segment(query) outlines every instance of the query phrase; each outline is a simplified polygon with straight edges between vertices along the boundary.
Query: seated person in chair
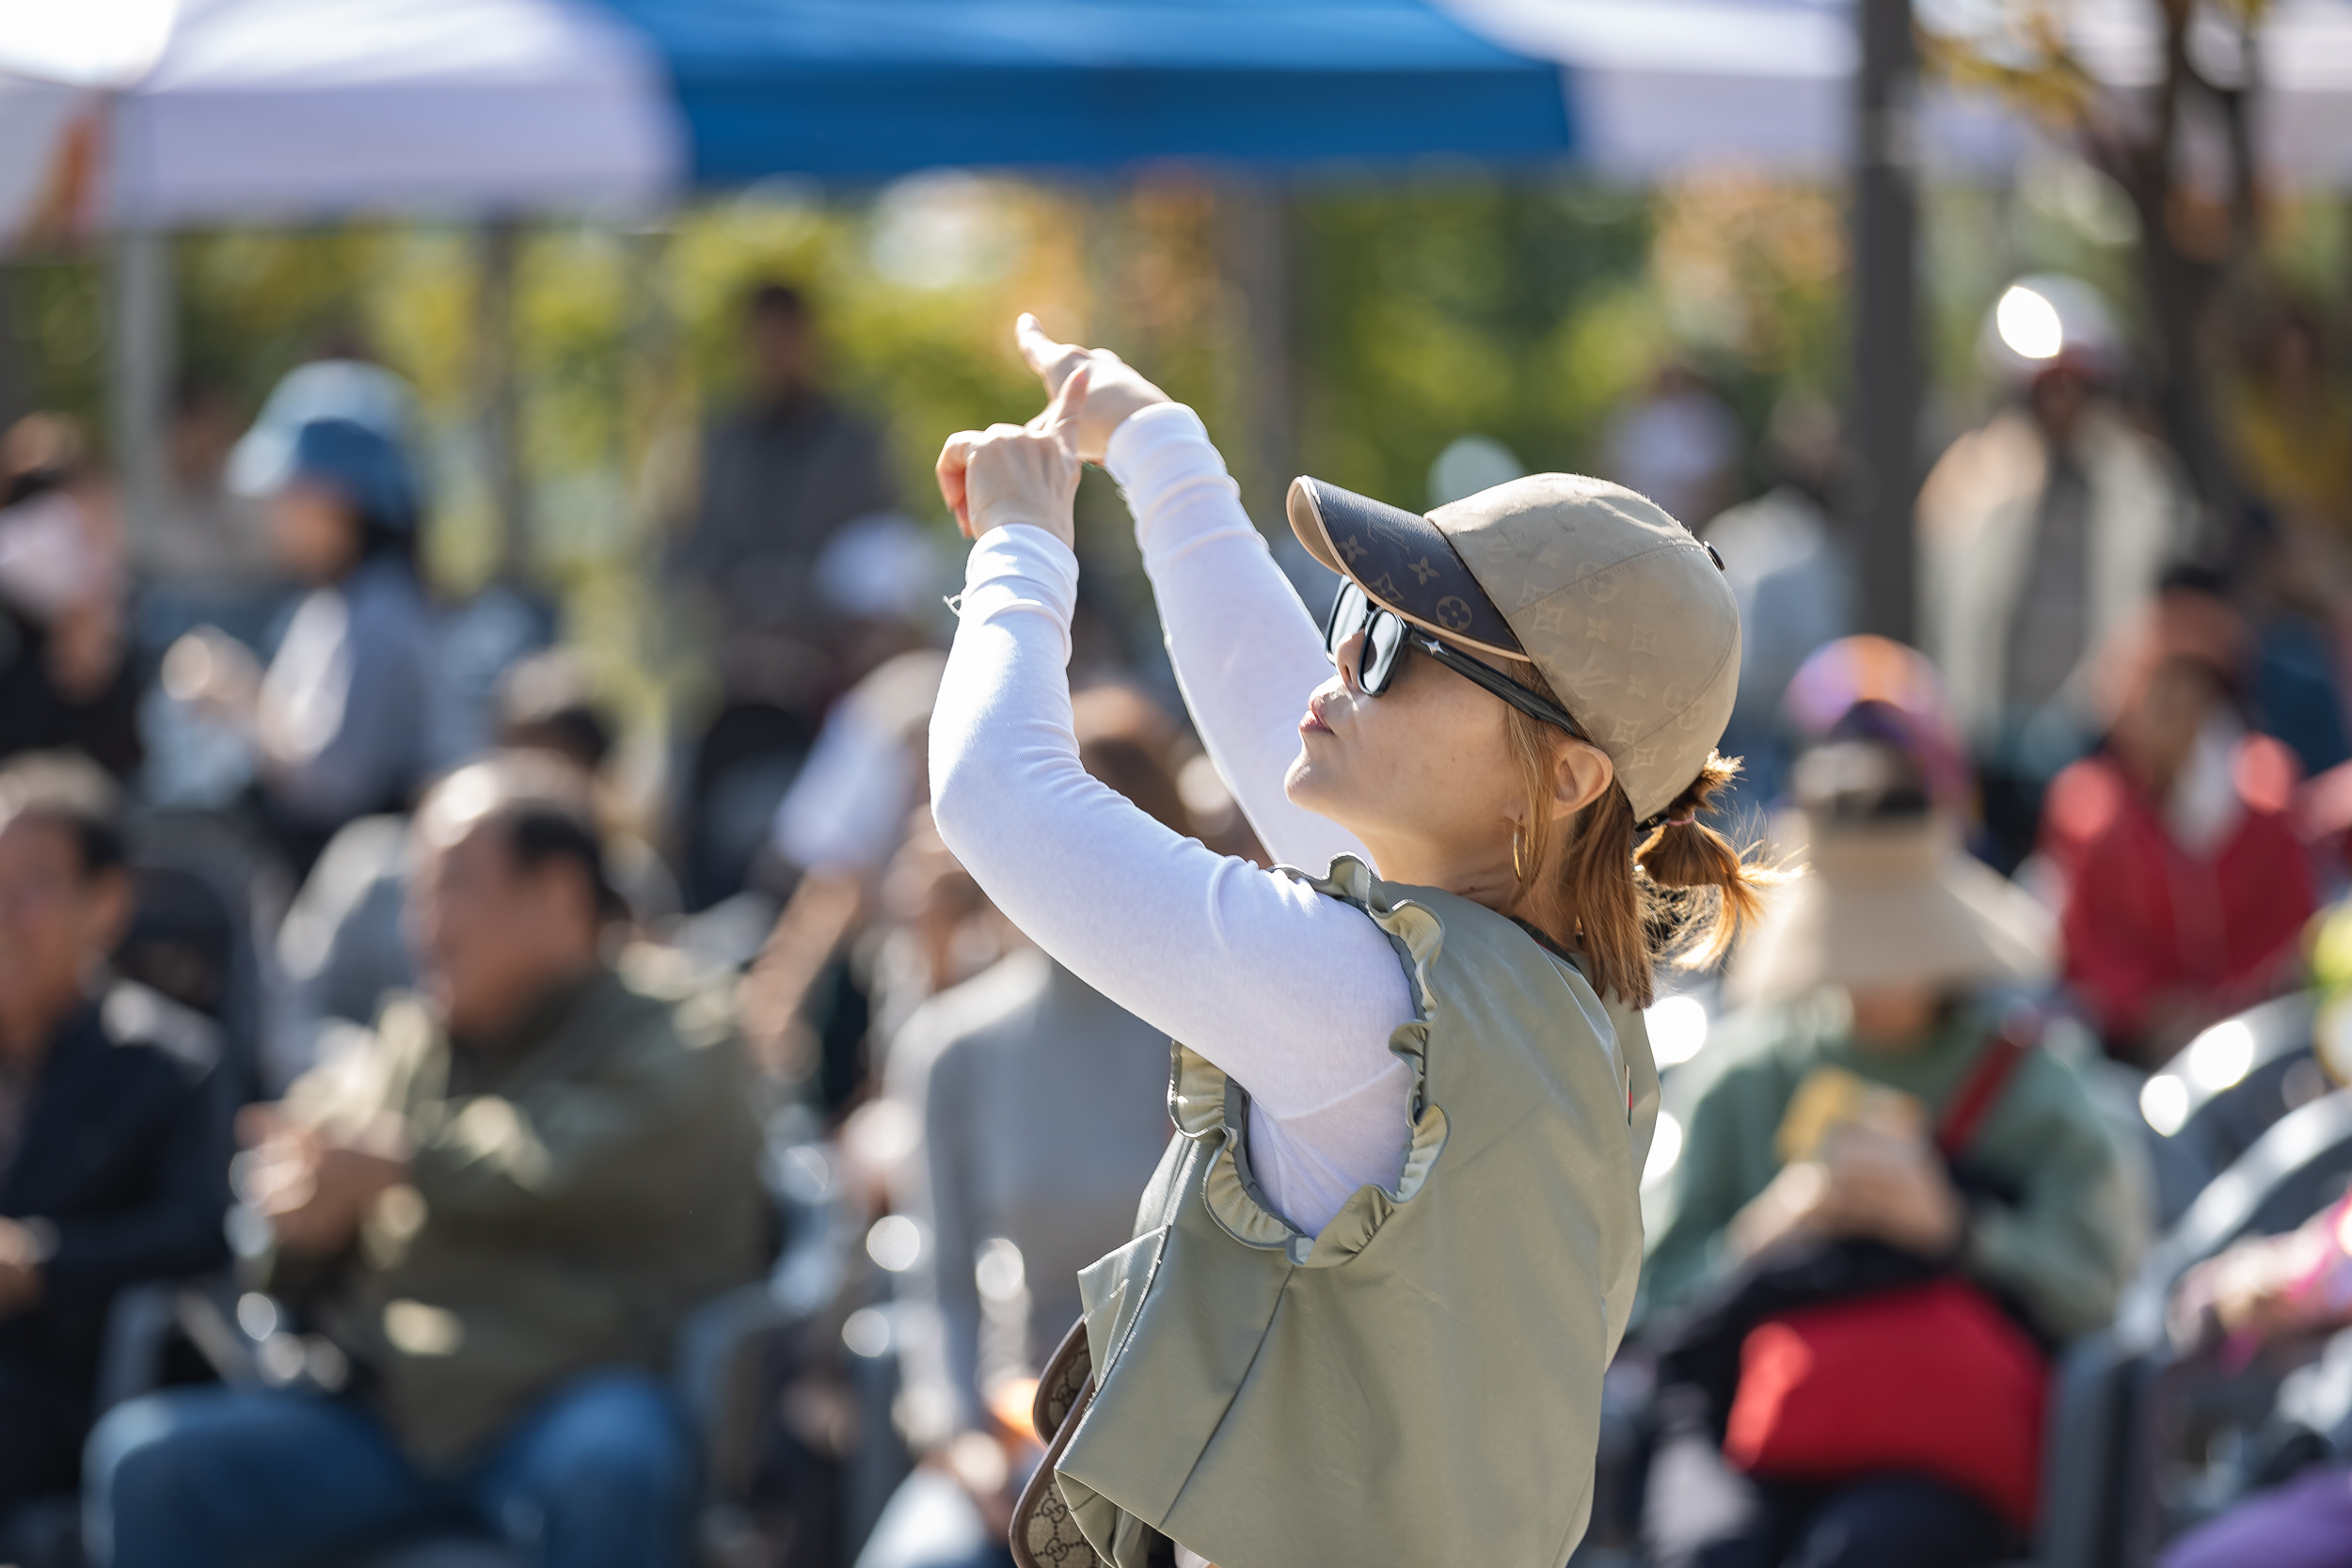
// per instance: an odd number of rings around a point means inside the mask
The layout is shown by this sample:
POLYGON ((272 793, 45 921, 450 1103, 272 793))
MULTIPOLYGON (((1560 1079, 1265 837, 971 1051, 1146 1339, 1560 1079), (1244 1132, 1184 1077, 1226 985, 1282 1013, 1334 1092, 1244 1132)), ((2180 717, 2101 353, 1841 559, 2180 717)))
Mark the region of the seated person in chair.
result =
POLYGON ((301 1387, 232 1388, 165 1395, 120 1407, 93 1434, 87 1468, 86 1544, 94 1562, 125 1568, 305 1560, 431 1528, 468 1528, 501 1538, 534 1564, 651 1568, 685 1561, 696 1457, 658 1371, 686 1308, 758 1271, 766 1239, 748 1074, 728 1020, 712 1003, 653 993, 606 966, 603 944, 615 906, 577 772, 533 756, 504 753, 460 769, 437 784, 417 814, 408 911, 424 989, 389 1002, 373 1035, 297 1079, 281 1103, 247 1114, 241 1195, 275 1227, 274 1290, 309 1312, 313 1338, 301 1387))
MULTIPOLYGON (((2266 1342, 2335 1330, 2352 1323, 2352 1196, 2333 1203, 2292 1232, 2244 1239, 2188 1272, 2174 1291, 2169 1313, 2172 1340, 2182 1348, 2216 1347, 2224 1365, 2244 1364, 2266 1342)), ((2352 1474, 2340 1456, 2332 1462, 2311 1465, 2279 1486, 2256 1494, 2172 1543, 2160 1568, 2221 1568, 2255 1562, 2266 1568, 2352 1568, 2352 1474)))
POLYGON ((2040 1415, 2049 1350, 2108 1321, 2146 1228, 2122 1154, 2074 1071, 2000 1006, 2000 988, 2031 984, 2046 972, 2050 937, 2037 905, 1959 848, 1958 826, 1934 814, 1910 763, 1897 748, 1850 741, 1808 752, 1795 769, 1810 865, 1734 961, 1726 991, 1749 1006, 1708 1046, 1677 1162, 1651 1196, 1644 1335, 1661 1350, 1659 1428, 1643 1515, 1649 1561, 1659 1568, 1971 1568, 2021 1557, 2032 1520, 2040 1415))
MULTIPOLYGON (((279 1031, 264 1065, 274 1087, 307 1069, 346 1024, 372 1022, 389 992, 415 985, 414 957, 402 930, 411 836, 405 816, 388 813, 359 817, 338 830, 305 879, 278 931, 276 955, 290 983, 279 1031)), ((500 678, 498 748, 542 753, 577 768, 592 800, 602 799, 612 783, 605 768, 615 742, 608 718, 590 693, 586 671, 570 650, 549 649, 521 658, 500 678)), ((616 820, 598 822, 607 872, 638 928, 659 928, 678 914, 677 884, 653 849, 616 820)))
POLYGON ((229 1206, 230 1103, 214 1024, 143 988, 109 979, 106 959, 129 923, 134 903, 114 784, 92 764, 73 754, 29 754, 0 769, 0 1560, 13 1560, 14 1516, 32 1497, 74 1490, 80 1449, 89 1422, 110 1301, 125 1285, 201 1272, 226 1260, 222 1218, 229 1206))

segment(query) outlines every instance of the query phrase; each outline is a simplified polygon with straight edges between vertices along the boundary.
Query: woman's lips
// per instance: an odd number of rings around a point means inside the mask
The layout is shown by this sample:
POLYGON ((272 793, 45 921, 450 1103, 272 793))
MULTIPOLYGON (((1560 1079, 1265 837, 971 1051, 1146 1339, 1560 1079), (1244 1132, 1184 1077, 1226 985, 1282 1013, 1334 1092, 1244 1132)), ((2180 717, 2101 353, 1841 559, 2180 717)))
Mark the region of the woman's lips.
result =
POLYGON ((1303 736, 1316 733, 1332 734, 1331 728, 1322 718, 1323 697, 1319 694, 1310 701, 1307 711, 1297 725, 1298 732, 1303 736))

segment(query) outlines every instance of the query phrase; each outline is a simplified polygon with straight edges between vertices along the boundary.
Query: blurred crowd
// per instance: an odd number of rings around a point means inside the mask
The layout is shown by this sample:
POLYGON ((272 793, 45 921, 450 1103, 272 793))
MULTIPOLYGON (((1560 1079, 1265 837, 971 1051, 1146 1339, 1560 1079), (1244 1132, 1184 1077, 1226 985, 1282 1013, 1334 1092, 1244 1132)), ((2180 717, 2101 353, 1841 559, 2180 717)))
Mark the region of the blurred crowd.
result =
MULTIPOLYGON (((429 495, 410 389, 350 344, 294 370, 249 421, 215 388, 186 388, 176 408, 166 505, 131 518, 70 421, 36 414, 0 438, 0 1560, 33 1564, 513 1562, 973 1568, 1004 1563, 1010 1502, 1036 1460, 1036 1380, 1077 1310, 1077 1270, 1124 1243, 1167 1137, 1168 1043, 1057 966, 992 908, 930 827, 923 753, 958 569, 946 538, 900 509, 874 426, 830 396, 811 306, 774 283, 743 302, 751 395, 711 429, 662 564, 675 620, 709 657, 716 700, 652 768, 586 658, 523 584, 442 603, 419 568, 429 495)), ((2312 942, 2352 878, 2352 410, 2314 317, 2276 309, 2217 401, 2244 503, 2198 497, 2146 411, 2107 305, 2074 278, 2030 277, 2001 296, 1981 344, 1999 406, 1937 460, 1918 503, 1920 648, 1863 635, 1835 416, 1790 398, 1749 454, 1732 413, 1692 367, 1670 364, 1610 428, 1604 465, 1714 546, 1740 598, 1746 651, 1726 752, 1746 759, 1732 815, 1793 873, 1764 926, 1719 974, 1676 974, 1649 1019, 1666 1104, 1645 1180, 1650 1254, 1634 1333, 1613 1373, 1590 1559, 1686 1564, 1989 1564, 2025 1556, 2047 1510, 2041 1437, 2066 1348, 2108 1330, 2158 1261, 2164 1343, 2232 1374, 2352 1323, 2352 1227, 2335 1196, 2190 1258, 2171 1240, 2263 1132, 2334 1093, 2327 1019, 2312 942), (2276 1091, 2225 1146, 2188 1146, 2207 1105, 2257 1078, 2276 1091)), ((1107 602, 1084 605, 1072 677, 1084 766, 1153 816, 1229 855, 1265 859, 1147 645, 1107 602)), ((2177 1512, 2177 1561, 2352 1562, 2350 1449, 2319 1441, 2177 1512)), ((1504 451, 1441 457, 1429 499, 1511 476, 1504 451)))

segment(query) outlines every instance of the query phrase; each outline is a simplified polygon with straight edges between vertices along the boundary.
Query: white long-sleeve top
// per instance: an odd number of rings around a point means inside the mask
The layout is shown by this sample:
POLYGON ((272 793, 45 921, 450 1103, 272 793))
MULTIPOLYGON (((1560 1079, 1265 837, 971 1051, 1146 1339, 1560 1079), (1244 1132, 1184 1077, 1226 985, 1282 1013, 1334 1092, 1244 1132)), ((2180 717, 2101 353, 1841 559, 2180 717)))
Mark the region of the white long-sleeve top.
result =
MULTIPOLYGON (((1387 1049, 1393 1029, 1414 1018, 1414 1002, 1395 949, 1363 911, 1172 832, 1083 770, 1073 735, 1066 670, 1078 567, 1071 550, 1044 530, 1016 524, 983 534, 970 554, 959 625, 930 732, 932 807, 945 842, 1009 919, 1093 989, 1215 1063, 1249 1091, 1251 1166, 1271 1203, 1303 1231, 1320 1232, 1359 1186, 1397 1182, 1408 1137, 1409 1069, 1387 1049)), ((1192 410, 1174 404, 1151 407, 1125 420, 1110 442, 1106 465, 1126 494, 1181 686, 1206 748, 1263 843, 1279 862, 1322 872, 1338 853, 1370 857, 1346 831, 1291 803, 1281 788, 1309 694, 1329 673, 1318 629, 1239 505, 1237 489, 1192 410)))

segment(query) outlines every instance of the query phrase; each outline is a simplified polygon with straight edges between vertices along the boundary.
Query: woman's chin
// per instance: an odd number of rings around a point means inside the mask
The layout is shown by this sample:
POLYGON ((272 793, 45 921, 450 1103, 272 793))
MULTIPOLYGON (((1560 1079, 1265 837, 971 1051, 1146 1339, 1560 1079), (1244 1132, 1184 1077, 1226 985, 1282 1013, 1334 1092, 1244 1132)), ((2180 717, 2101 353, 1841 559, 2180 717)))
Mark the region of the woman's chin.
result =
POLYGON ((1332 816, 1342 792, 1336 789, 1327 768, 1318 767, 1302 747, 1301 753, 1291 763, 1284 776, 1283 785, 1286 798, 1294 804, 1305 810, 1328 817, 1332 816))

